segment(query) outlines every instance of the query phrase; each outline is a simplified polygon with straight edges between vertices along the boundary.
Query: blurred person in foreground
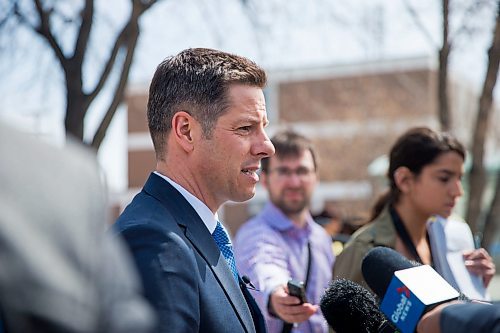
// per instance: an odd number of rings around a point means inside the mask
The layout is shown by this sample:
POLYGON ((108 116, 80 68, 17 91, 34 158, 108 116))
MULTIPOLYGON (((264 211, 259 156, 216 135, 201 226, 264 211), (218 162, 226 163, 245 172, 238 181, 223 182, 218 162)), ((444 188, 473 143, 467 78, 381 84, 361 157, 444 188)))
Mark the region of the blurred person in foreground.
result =
POLYGON ((94 155, 74 143, 68 142, 64 148, 57 148, 0 123, 0 154, 2 158, 0 165, 0 259, 2 266, 0 273, 0 305, 2 317, 0 321, 5 332, 72 332, 76 333, 121 332, 135 333, 150 332, 153 327, 153 312, 140 293, 137 276, 122 244, 105 232, 106 224, 106 201, 94 155))
POLYGON ((472 302, 473 303, 466 303, 455 301, 441 304, 425 314, 418 323, 416 333, 422 333, 500 333, 500 304, 488 304, 472 302))
POLYGON ((265 324, 257 305, 236 270, 231 242, 225 229, 218 219, 217 211, 222 204, 229 200, 240 202, 250 199, 255 193, 261 159, 273 155, 274 149, 264 129, 268 123, 263 88, 266 83, 266 73, 253 62, 245 58, 216 50, 196 48, 185 50, 163 61, 157 68, 150 86, 147 115, 156 155, 156 170, 152 172, 142 190, 126 208, 115 224, 115 230, 126 240, 141 275, 146 297, 151 302, 159 317, 160 332, 181 332, 265 332, 265 324))
MULTIPOLYGON (((446 219, 450 216, 463 191, 461 182, 464 171, 465 150, 462 144, 450 134, 437 132, 425 127, 417 127, 408 130, 400 136, 391 149, 389 157, 389 191, 380 197, 374 207, 370 222, 355 233, 337 259, 334 268, 334 278, 346 278, 367 287, 361 272, 361 261, 369 250, 377 246, 385 246, 394 249, 409 259, 425 264, 433 266, 433 257, 441 254, 431 252, 431 246, 427 228, 431 218, 436 215, 446 219)), ((483 248, 463 253, 463 263, 469 271, 482 277, 485 288, 489 284, 495 272, 495 266, 489 254, 483 248)))
POLYGON ((322 227, 315 223, 309 211, 310 201, 318 180, 316 155, 311 142, 300 134, 288 130, 277 133, 271 140, 275 146, 276 154, 262 161, 262 183, 268 192, 270 200, 259 214, 247 222, 238 230, 235 240, 235 250, 238 267, 241 273, 247 275, 259 291, 253 292, 265 316, 270 332, 328 332, 328 327, 318 306, 320 299, 330 280, 334 258, 331 246, 331 238, 322 227), (287 282, 291 279, 305 282, 307 302, 299 305, 299 298, 288 295, 287 282), (298 323, 294 328, 292 323, 298 323))

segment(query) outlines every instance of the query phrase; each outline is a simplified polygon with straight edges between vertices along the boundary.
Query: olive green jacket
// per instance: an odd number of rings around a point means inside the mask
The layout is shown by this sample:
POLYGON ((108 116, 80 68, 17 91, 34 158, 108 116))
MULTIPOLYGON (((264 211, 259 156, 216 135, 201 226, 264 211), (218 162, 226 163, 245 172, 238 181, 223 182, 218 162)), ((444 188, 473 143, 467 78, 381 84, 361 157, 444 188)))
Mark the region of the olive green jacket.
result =
POLYGON ((377 246, 383 246, 393 248, 395 247, 397 234, 389 212, 388 207, 385 207, 379 216, 373 221, 364 226, 356 232, 353 235, 341 253, 336 259, 333 270, 333 278, 345 278, 355 282, 368 289, 368 287, 362 275, 361 268, 362 260, 369 250, 377 246))

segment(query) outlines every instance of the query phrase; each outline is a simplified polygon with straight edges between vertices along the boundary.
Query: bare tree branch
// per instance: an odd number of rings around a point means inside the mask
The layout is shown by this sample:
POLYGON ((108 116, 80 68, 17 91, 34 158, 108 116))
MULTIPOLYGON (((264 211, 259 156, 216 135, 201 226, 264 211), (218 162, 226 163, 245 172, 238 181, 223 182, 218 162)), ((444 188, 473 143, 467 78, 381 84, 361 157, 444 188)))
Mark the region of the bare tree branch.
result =
POLYGON ((112 102, 98 128, 95 133, 91 144, 94 149, 98 150, 104 139, 107 130, 116 112, 119 105, 123 99, 124 93, 128 79, 129 74, 134 54, 134 50, 138 40, 139 32, 138 27, 132 34, 127 47, 127 51, 125 59, 122 68, 120 78, 114 93, 112 102))
POLYGON ((10 5, 11 5, 9 9, 5 11, 5 15, 4 16, 0 18, 0 28, 1 30, 3 26, 7 24, 7 23, 11 18, 11 17, 16 15, 17 11, 18 3, 18 1, 15 1, 10 3, 10 5))
POLYGON ((35 11, 35 20, 31 19, 32 15, 26 13, 21 9, 20 0, 11 0, 7 17, 0 16, 0 24, 8 24, 11 17, 15 18, 22 24, 26 26, 47 42, 49 47, 54 53, 64 72, 66 95, 66 109, 64 124, 67 134, 73 136, 83 142, 84 128, 84 120, 91 104, 109 80, 111 71, 117 67, 120 73, 111 104, 93 139, 94 147, 98 148, 103 140, 105 133, 118 106, 122 101, 139 34, 139 19, 142 14, 157 2, 157 0, 131 0, 132 8, 129 20, 117 35, 108 58, 105 60, 102 72, 93 90, 87 94, 84 89, 83 82, 83 68, 85 57, 89 49, 89 44, 93 26, 95 0, 85 0, 84 6, 75 18, 65 16, 64 12, 58 12, 57 2, 40 0, 30 0, 35 11), (75 42, 72 50, 67 50, 66 55, 52 30, 52 23, 56 14, 64 23, 78 24, 75 42), (117 66, 117 56, 122 50, 125 56, 123 63, 117 66), (53 7, 48 8, 47 3, 53 7))
MULTIPOLYGON (((128 78, 134 55, 135 48, 139 37, 139 19, 142 14, 153 5, 157 1, 148 1, 132 0, 133 6, 131 16, 123 30, 117 38, 111 55, 102 76, 94 92, 101 90, 104 83, 102 77, 108 77, 115 61, 120 48, 125 49, 126 55, 120 73, 120 77, 116 86, 111 103, 104 117, 94 135, 91 145, 94 149, 98 150, 104 139, 107 130, 119 106, 123 99, 124 93, 128 80, 128 78)), ((94 99, 89 97, 90 101, 94 99)))
POLYGON ((256 48, 257 46, 258 59, 263 59, 264 50, 263 49, 263 42, 260 34, 262 30, 262 25, 257 16, 257 12, 255 7, 252 1, 248 0, 241 0, 242 6, 243 4, 243 9, 249 20, 253 28, 253 33, 255 40, 256 48))
POLYGON ((126 44, 128 38, 130 38, 131 31, 133 26, 137 24, 140 16, 156 2, 156 0, 152 1, 148 1, 145 5, 142 0, 142 2, 136 0, 132 0, 132 12, 127 22, 118 35, 116 39, 105 66, 98 82, 92 92, 88 93, 89 103, 92 103, 93 101, 98 95, 106 83, 111 72, 114 67, 119 50, 126 44))
POLYGON ((38 27, 34 27, 34 31, 35 31, 45 39, 46 39, 49 44, 51 48, 54 52, 62 67, 67 72, 67 60, 61 48, 55 39, 55 38, 51 31, 50 27, 50 23, 49 19, 52 11, 45 11, 40 1, 41 0, 34 0, 39 17, 40 23, 38 27))
POLYGON ((449 0, 442 0, 442 46, 439 51, 439 60, 438 95, 439 107, 438 114, 441 127, 441 130, 448 131, 451 129, 451 115, 449 105, 448 82, 448 70, 449 56, 451 48, 451 43, 449 40, 449 0))
POLYGON ((499 70, 500 52, 500 2, 498 2, 497 14, 495 28, 492 43, 488 51, 488 66, 479 103, 475 126, 473 135, 472 158, 472 166, 470 174, 470 188, 467 219, 473 232, 477 232, 482 205, 483 191, 485 183, 485 171, 483 162, 484 156, 484 147, 493 101, 493 89, 496 84, 499 70))
POLYGON ((471 21, 472 23, 471 17, 474 17, 477 13, 479 11, 485 6, 491 2, 488 0, 476 0, 470 2, 467 7, 464 11, 461 22, 458 27, 454 32, 449 32, 449 40, 452 42, 457 39, 460 35, 467 34, 472 34, 476 29, 470 27, 471 21))
POLYGON ((105 65, 102 73, 97 84, 96 85, 93 91, 87 94, 90 104, 96 98, 104 86, 107 81, 110 74, 115 64, 116 58, 120 49, 125 42, 128 32, 130 29, 130 19, 123 28, 117 37, 114 44, 109 57, 105 65))
POLYGON ((141 14, 147 10, 155 4, 158 0, 132 0, 133 4, 142 6, 141 7, 141 14))
POLYGON ((432 35, 422 22, 419 15, 413 7, 408 1, 409 0, 403 0, 403 3, 410 14, 411 17, 416 25, 423 34, 430 44, 432 46, 437 49, 438 47, 438 43, 433 39, 432 35))
POLYGON ((93 0, 86 0, 85 5, 80 14, 81 18, 81 24, 78 35, 75 44, 73 56, 70 58, 78 63, 83 63, 83 58, 85 54, 85 50, 88 44, 88 43, 93 22, 94 2, 93 0))
POLYGON ((497 230, 500 223, 500 169, 498 169, 496 175, 494 195, 489 212, 487 214, 485 220, 485 224, 483 232, 483 238, 481 242, 481 246, 488 249, 493 241, 496 235, 497 230))

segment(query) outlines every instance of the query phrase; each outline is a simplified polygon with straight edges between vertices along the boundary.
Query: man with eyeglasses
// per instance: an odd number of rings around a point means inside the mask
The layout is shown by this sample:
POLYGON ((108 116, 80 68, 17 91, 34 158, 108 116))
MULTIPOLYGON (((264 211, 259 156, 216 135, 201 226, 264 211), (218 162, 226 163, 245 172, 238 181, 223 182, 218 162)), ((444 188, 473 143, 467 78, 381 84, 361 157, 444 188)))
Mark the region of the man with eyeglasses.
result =
POLYGON ((240 274, 248 276, 255 288, 252 292, 265 316, 269 333, 290 332, 329 332, 318 305, 320 298, 332 277, 331 271, 334 259, 331 247, 331 240, 322 227, 315 223, 309 211, 311 198, 318 179, 316 156, 311 142, 305 137, 289 129, 276 134, 271 140, 275 148, 276 154, 261 161, 261 180, 269 195, 269 201, 258 215, 248 221, 239 229, 234 242, 237 265, 240 274), (304 283, 306 300, 303 304, 298 297, 291 296, 286 283, 291 279, 304 283))

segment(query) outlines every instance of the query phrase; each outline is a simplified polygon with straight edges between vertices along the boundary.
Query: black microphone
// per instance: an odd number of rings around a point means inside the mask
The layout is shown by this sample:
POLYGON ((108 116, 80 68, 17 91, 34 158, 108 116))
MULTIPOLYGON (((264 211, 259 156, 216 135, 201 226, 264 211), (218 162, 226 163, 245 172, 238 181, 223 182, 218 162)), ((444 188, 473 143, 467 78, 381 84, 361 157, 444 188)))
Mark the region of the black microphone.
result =
POLYGON ((394 250, 386 247, 375 247, 368 252, 363 259, 361 268, 363 276, 368 285, 376 295, 382 298, 386 292, 393 277, 395 271, 416 267, 422 265, 417 262, 413 262, 394 250))
POLYGON ((332 281, 319 302, 324 317, 330 326, 334 329, 336 333, 389 333, 397 332, 395 328, 391 325, 380 311, 375 298, 368 290, 357 284, 349 280, 341 278, 332 281))
POLYGON ((362 262, 362 274, 369 287, 382 299, 380 309, 402 333, 413 333, 420 319, 424 313, 439 304, 458 299, 460 294, 435 271, 428 265, 415 264, 394 250, 386 247, 376 247, 368 252, 362 262))
POLYGON ((243 281, 247 288, 256 291, 260 291, 253 285, 251 281, 247 275, 243 275, 242 277, 241 275, 241 280, 243 281))

